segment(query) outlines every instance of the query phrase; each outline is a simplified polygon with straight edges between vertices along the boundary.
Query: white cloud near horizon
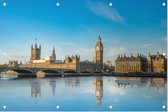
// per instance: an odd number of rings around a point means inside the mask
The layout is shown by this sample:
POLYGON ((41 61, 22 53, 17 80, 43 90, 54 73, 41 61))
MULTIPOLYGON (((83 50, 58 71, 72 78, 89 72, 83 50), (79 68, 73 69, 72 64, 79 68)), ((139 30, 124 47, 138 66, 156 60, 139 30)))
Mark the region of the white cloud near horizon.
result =
POLYGON ((167 42, 167 37, 163 37, 162 40, 162 41, 167 42))
POLYGON ((113 56, 117 56, 118 54, 122 54, 126 52, 126 48, 122 47, 118 48, 111 48, 108 53, 108 56, 112 57, 113 56))
POLYGON ((153 45, 151 44, 143 44, 142 47, 144 48, 151 47, 153 45))
POLYGON ((105 18, 110 20, 114 22, 118 22, 123 24, 127 24, 126 23, 124 19, 119 13, 117 10, 112 7, 109 6, 109 5, 102 2, 95 2, 87 1, 87 3, 91 11, 97 15, 105 18))

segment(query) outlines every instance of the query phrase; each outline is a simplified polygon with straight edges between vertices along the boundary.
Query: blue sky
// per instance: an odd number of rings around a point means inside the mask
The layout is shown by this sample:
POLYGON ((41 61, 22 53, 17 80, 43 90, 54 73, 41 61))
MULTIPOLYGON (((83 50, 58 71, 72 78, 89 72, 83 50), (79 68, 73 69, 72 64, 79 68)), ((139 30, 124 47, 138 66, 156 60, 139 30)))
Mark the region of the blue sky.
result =
POLYGON ((147 55, 149 51, 152 53, 156 53, 156 51, 164 52, 166 53, 167 38, 166 29, 167 25, 166 20, 167 20, 166 16, 167 12, 166 6, 161 5, 167 0, 48 0, 0 0, 0 63, 6 63, 10 59, 17 59, 22 60, 27 62, 30 57, 30 50, 31 44, 35 43, 35 37, 38 41, 38 44, 42 44, 42 57, 44 57, 51 54, 51 51, 54 45, 55 46, 57 58, 63 60, 65 55, 77 54, 81 56, 81 60, 92 60, 95 55, 95 51, 94 50, 97 39, 100 34, 104 47, 104 60, 110 60, 114 61, 118 54, 127 54, 128 56, 132 53, 136 55, 138 52, 147 55), (60 5, 58 8, 55 4, 59 1, 60 5), (111 2, 113 6, 109 7, 109 2, 111 2), (6 3, 5 7, 2 5, 6 3))

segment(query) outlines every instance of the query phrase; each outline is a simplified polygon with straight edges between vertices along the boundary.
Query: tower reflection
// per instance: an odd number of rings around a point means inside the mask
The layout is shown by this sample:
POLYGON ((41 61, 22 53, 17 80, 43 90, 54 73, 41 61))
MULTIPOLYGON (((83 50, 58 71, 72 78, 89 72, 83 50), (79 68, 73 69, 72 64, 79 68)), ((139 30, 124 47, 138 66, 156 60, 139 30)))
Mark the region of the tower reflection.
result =
POLYGON ((50 81, 49 79, 49 86, 51 86, 52 92, 54 97, 55 93, 56 85, 56 81, 51 79, 50 81))
POLYGON ((31 97, 34 98, 35 98, 35 103, 37 103, 37 97, 41 97, 41 86, 39 81, 37 80, 33 80, 29 83, 31 83, 31 97))
POLYGON ((102 77, 98 76, 96 78, 95 86, 96 84, 95 91, 95 95, 97 99, 97 102, 100 109, 101 102, 103 95, 103 81, 102 77))

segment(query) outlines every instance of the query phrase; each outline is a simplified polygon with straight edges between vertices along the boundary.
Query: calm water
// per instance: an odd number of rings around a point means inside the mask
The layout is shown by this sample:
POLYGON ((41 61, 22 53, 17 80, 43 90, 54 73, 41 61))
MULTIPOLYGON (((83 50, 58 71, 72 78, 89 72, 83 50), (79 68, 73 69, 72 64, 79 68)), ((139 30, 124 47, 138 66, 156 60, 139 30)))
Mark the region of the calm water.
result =
POLYGON ((5 110, 16 110, 14 111, 23 110, 40 110, 38 111, 46 110, 65 110, 63 111, 70 110, 72 111, 77 110, 95 110, 93 111, 102 110, 106 111, 111 110, 116 110, 120 111, 125 110, 153 110, 166 111, 167 107, 163 110, 163 105, 167 105, 167 97, 166 90, 167 86, 166 79, 162 78, 137 78, 131 77, 133 78, 123 77, 106 77, 73 77, 43 78, 39 79, 33 78, 26 79, 4 80, 0 80, 0 111, 5 110), (6 107, 6 109, 3 109, 4 104, 6 107))

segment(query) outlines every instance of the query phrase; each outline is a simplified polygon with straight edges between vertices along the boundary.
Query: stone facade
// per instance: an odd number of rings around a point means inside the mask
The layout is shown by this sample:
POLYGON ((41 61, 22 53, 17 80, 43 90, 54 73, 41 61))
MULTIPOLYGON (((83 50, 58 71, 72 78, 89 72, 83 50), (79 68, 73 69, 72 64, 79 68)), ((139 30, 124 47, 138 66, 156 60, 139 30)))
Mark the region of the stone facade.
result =
POLYGON ((30 61, 35 60, 39 60, 41 57, 41 44, 38 48, 38 45, 36 43, 34 46, 32 44, 31 48, 31 56, 30 61))
POLYGON ((148 58, 148 72, 166 72, 167 70, 167 61, 166 57, 158 52, 157 51, 156 55, 151 55, 149 52, 148 56, 147 60, 148 58))
POLYGON ((115 68, 116 67, 112 66, 112 61, 108 61, 110 60, 106 61, 103 65, 103 70, 106 72, 111 72, 115 70, 115 68))
POLYGON ((8 67, 18 67, 19 65, 18 61, 12 60, 13 61, 9 61, 8 67))
POLYGON ((83 71, 87 71, 91 72, 92 71, 96 71, 96 66, 94 62, 91 62, 87 60, 80 62, 80 70, 83 71))
POLYGON ((96 53, 95 62, 89 61, 80 61, 80 56, 75 55, 69 56, 65 56, 65 58, 63 62, 59 60, 59 63, 55 63, 57 62, 56 57, 55 48, 53 48, 51 55, 50 57, 49 55, 49 59, 40 59, 41 57, 41 45, 38 47, 36 43, 34 46, 32 44, 31 50, 31 54, 30 63, 25 64, 20 66, 20 67, 27 68, 50 68, 65 69, 78 70, 80 69, 82 71, 90 71, 88 72, 95 71, 99 71, 103 69, 103 44, 102 44, 100 36, 99 35, 96 45, 96 53))
POLYGON ((80 63, 79 65, 80 57, 76 55, 77 56, 73 56, 69 57, 70 56, 66 57, 65 58, 65 59, 63 63, 56 64, 46 63, 29 63, 21 66, 19 67, 23 67, 26 68, 24 67, 31 68, 51 68, 66 69, 76 69, 74 70, 79 69, 79 67, 80 63))
POLYGON ((53 47, 52 54, 51 55, 53 59, 51 62, 52 63, 56 63, 56 58, 55 47, 53 47))
POLYGON ((95 47, 95 55, 96 67, 97 65, 96 70, 99 71, 103 69, 103 45, 101 41, 101 37, 99 35, 98 40, 95 47))
POLYGON ((138 54, 136 57, 132 55, 129 57, 124 56, 126 55, 122 56, 118 56, 116 60, 115 61, 115 72, 127 73, 130 72, 146 72, 147 70, 147 61, 146 57, 142 56, 143 55, 138 54))

